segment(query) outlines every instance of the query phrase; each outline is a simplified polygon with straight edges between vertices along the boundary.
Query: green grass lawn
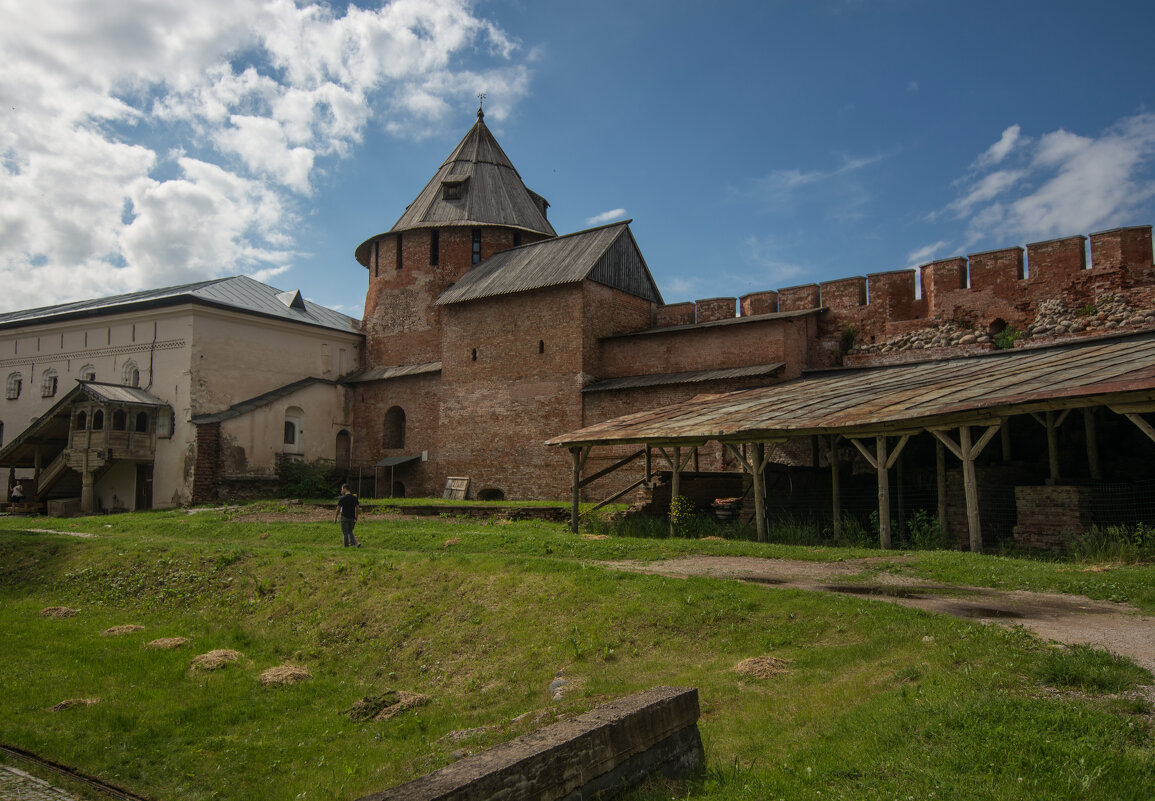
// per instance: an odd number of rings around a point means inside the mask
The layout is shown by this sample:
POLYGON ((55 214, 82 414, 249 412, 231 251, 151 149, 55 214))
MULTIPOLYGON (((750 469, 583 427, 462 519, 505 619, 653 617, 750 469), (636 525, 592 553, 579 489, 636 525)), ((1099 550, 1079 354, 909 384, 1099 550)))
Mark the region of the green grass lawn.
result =
MULTIPOLYGON (((581 539, 557 524, 496 522, 448 518, 390 521, 367 516, 357 528, 366 548, 345 551, 332 523, 253 523, 235 511, 177 511, 66 520, 0 518, 0 694, 0 739, 157 799, 351 799, 403 782, 471 753, 628 693, 661 684, 698 686, 708 768, 687 782, 654 782, 633 798, 771 798, 1150 799, 1155 760, 1151 707, 1125 691, 1153 679, 1132 664, 1085 648, 1056 650, 1026 633, 933 615, 863 598, 800 592, 708 579, 676 579, 605 571, 595 563, 607 559, 658 559, 698 552, 836 560, 880 552, 693 540, 581 539), (359 699, 393 690, 420 693, 429 702, 381 722, 355 720, 346 713, 359 699), (265 687, 259 673, 285 663, 307 667, 313 678, 293 686, 265 687), (732 667, 752 655, 784 659, 785 672, 761 680, 737 673, 732 667), (210 673, 189 668, 194 657, 215 649, 236 649, 241 661, 210 673), (174 635, 191 641, 174 651, 145 648, 147 642, 174 635), (86 698, 100 703, 50 712, 61 700, 86 698), (28 531, 29 527, 94 534, 90 539, 28 531), (48 606, 71 606, 73 617, 42 617, 48 606), (109 637, 101 632, 126 623, 145 630, 109 637), (562 700, 551 700, 550 684, 560 677, 567 682, 562 700)), ((1155 611, 1155 566, 1138 565, 1091 571, 1081 565, 944 552, 919 552, 892 568, 941 581, 1007 588, 1041 589, 1123 599, 1155 611)))

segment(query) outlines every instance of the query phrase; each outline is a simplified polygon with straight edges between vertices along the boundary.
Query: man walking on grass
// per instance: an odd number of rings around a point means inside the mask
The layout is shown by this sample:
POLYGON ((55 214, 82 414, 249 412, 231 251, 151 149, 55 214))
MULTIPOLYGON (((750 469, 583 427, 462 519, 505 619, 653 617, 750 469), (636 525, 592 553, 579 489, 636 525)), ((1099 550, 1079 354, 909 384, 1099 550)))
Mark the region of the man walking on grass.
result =
POLYGON ((357 520, 359 503, 357 497, 350 490, 349 485, 345 484, 341 486, 341 495, 337 503, 337 509, 334 521, 340 523, 345 547, 361 547, 361 543, 357 541, 354 535, 354 527, 357 520))

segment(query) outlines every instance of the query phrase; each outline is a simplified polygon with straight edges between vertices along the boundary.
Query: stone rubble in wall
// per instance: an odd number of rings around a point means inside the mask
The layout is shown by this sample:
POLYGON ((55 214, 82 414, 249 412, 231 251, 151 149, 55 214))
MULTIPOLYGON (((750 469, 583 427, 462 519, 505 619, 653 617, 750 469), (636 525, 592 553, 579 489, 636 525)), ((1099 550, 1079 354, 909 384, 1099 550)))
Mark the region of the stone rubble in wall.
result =
MULTIPOLYGON (((1038 307, 1035 322, 1022 332, 1021 339, 1037 337, 1059 337, 1087 332, 1105 332, 1120 328, 1155 325, 1155 309, 1146 310, 1129 308, 1124 297, 1117 294, 1103 295, 1091 306, 1076 310, 1069 309, 1059 298, 1041 302, 1038 307)), ((933 327, 906 333, 882 343, 866 344, 855 347, 853 353, 876 353, 881 354, 930 348, 992 344, 993 338, 984 331, 962 326, 952 320, 933 327)))
POLYGON ((853 353, 888 353, 924 349, 991 343, 991 337, 985 332, 963 326, 950 320, 932 327, 905 333, 886 342, 860 345, 853 349, 853 353))
POLYGON ((1060 299, 1047 300, 1039 304, 1035 321, 1024 333, 1024 337, 1055 337, 1092 331, 1103 332, 1121 328, 1155 324, 1155 310, 1134 309, 1128 306, 1125 298, 1117 294, 1102 295, 1092 305, 1076 310, 1069 309, 1060 299))

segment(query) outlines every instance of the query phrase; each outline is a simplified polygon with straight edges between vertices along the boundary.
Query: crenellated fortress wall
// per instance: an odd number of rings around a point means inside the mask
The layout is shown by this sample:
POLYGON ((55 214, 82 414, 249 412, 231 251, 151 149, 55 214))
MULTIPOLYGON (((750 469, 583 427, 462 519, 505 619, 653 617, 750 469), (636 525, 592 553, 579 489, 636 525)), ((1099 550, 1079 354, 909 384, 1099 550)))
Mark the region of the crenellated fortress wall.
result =
POLYGON ((913 269, 890 271, 748 294, 660 306, 654 316, 658 328, 706 323, 731 318, 820 309, 818 332, 810 344, 809 364, 815 366, 891 363, 934 356, 933 349, 955 354, 1100 333, 1118 328, 1155 326, 1155 271, 1152 248, 1152 227, 1145 225, 1064 238, 930 262, 913 269))

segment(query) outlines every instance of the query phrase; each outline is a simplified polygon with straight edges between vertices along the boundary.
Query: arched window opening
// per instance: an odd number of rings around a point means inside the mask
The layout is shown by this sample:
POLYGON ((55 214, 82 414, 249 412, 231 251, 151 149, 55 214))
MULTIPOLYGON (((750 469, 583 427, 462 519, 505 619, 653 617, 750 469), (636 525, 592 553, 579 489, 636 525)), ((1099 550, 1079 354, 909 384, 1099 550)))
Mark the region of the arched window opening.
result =
POLYGON ((123 431, 127 430, 127 413, 122 409, 118 409, 113 412, 112 423, 112 429, 115 431, 123 431))
POLYGON ((149 416, 147 412, 140 412, 135 416, 134 427, 134 431, 142 433, 147 433, 149 430, 149 416))
POLYGON ((6 398, 14 400, 19 398, 22 390, 22 373, 15 372, 8 375, 6 387, 6 398))
POLYGON ((123 385, 137 387, 140 385, 140 371, 136 364, 132 360, 125 363, 122 374, 123 385))
POLYGON ((539 340, 538 351, 539 354, 544 354, 545 350, 544 340, 539 340))
POLYGON ((406 416, 404 410, 398 406, 393 406, 385 413, 383 430, 382 445, 383 449, 400 449, 405 447, 405 432, 406 416))
POLYGON ((482 231, 480 228, 472 229, 472 251, 471 264, 478 264, 481 260, 481 249, 482 231))
POLYGON ((286 409, 284 428, 284 452, 298 454, 303 452, 304 412, 300 407, 293 406, 286 409))
POLYGON ((402 498, 406 497, 406 487, 401 481, 394 481, 392 484, 392 489, 390 497, 395 498, 402 498))
POLYGON ((496 488, 487 488, 479 491, 477 497, 479 501, 501 501, 505 500, 504 492, 500 489, 496 488))
POLYGON ((104 414, 102 410, 96 410, 93 415, 92 422, 92 431, 101 431, 104 427, 104 414))
POLYGON ((85 411, 81 411, 77 414, 75 427, 77 431, 82 431, 86 430, 87 422, 87 415, 85 411))
POLYGON ((47 369, 42 374, 41 391, 42 397, 53 397, 57 394, 58 386, 58 375, 56 371, 52 369, 47 369))
POLYGON ((91 365, 87 365, 80 369, 80 379, 86 381, 95 381, 96 377, 96 373, 95 368, 91 365))
POLYGON ((477 349, 475 348, 473 349, 472 350, 471 357, 471 361, 476 362, 477 360, 477 349))
POLYGON ((337 435, 336 442, 335 464, 338 470, 344 471, 349 469, 351 458, 351 436, 347 430, 342 430, 337 435))

